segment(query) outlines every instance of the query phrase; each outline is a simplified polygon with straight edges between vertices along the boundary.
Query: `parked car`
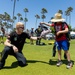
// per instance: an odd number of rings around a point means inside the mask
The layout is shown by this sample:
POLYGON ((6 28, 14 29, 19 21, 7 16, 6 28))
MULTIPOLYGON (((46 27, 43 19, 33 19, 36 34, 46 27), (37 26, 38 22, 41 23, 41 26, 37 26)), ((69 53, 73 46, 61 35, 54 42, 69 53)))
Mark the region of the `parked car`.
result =
POLYGON ((46 35, 46 39, 48 40, 56 38, 55 37, 55 35, 51 33, 50 33, 46 35))
POLYGON ((70 35, 71 39, 75 39, 75 34, 72 34, 70 35))
POLYGON ((2 31, 0 31, 0 37, 4 36, 3 35, 2 31))

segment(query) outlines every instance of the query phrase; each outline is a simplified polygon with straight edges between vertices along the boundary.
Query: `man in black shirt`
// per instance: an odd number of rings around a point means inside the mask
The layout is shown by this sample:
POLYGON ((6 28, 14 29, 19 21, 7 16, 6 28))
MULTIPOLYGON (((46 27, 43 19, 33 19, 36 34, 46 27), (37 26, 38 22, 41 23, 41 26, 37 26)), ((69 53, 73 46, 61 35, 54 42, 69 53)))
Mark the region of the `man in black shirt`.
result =
POLYGON ((23 54, 22 51, 26 38, 33 40, 37 40, 37 37, 30 37, 29 34, 28 34, 24 32, 23 33, 24 28, 24 24, 20 22, 19 21, 16 25, 16 30, 9 34, 4 44, 5 44, 5 47, 1 54, 0 67, 1 70, 5 64, 5 61, 9 54, 15 56, 15 57, 18 61, 19 66, 24 67, 22 66, 26 66, 26 59, 23 54))
MULTIPOLYGON (((41 27, 42 26, 38 26, 38 27, 35 31, 37 37, 40 37, 42 31, 43 31, 41 27)), ((36 45, 40 45, 41 41, 41 38, 40 38, 36 40, 36 45)))

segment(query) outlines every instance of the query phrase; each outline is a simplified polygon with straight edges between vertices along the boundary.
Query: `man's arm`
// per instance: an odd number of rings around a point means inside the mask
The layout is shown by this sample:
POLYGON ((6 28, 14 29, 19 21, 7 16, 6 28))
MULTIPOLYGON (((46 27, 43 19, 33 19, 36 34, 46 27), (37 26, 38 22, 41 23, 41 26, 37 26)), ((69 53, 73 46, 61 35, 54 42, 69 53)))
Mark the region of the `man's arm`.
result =
POLYGON ((32 43, 34 39, 36 42, 37 38, 38 37, 32 37, 31 35, 30 40, 32 43))
POLYGON ((10 43, 12 42, 8 39, 7 38, 4 44, 6 46, 12 47, 14 51, 14 52, 18 52, 18 48, 14 45, 10 43))
POLYGON ((32 37, 31 35, 30 39, 33 40, 37 40, 37 37, 32 37))
POLYGON ((12 42, 8 39, 7 38, 4 44, 6 46, 10 46, 8 47, 14 46, 10 43, 12 42))

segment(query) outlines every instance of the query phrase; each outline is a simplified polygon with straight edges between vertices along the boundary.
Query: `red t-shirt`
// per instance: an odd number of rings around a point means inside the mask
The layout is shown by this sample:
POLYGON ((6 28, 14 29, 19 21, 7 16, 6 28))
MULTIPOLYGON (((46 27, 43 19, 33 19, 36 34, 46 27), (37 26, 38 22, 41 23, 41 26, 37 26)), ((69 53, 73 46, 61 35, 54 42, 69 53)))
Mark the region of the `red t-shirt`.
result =
MULTIPOLYGON (((66 35, 63 33, 64 34, 60 34, 58 37, 57 34, 55 40, 58 41, 66 40, 66 35)), ((56 32, 61 31, 62 31, 62 23, 58 24, 55 24, 55 28, 56 32)), ((64 26, 65 29, 68 28, 68 27, 65 23, 64 26)), ((51 25, 54 26, 54 24, 51 25)))

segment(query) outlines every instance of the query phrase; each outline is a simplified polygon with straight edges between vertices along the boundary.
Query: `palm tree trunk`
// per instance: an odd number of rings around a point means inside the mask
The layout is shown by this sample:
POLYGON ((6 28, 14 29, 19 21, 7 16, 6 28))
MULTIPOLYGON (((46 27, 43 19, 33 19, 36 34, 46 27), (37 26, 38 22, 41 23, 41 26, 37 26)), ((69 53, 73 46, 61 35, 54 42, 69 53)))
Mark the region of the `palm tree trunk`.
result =
MULTIPOLYGON (((25 24, 24 27, 26 31, 26 22, 25 20, 25 24)), ((26 17, 26 11, 25 13, 25 19, 26 17)))
MULTIPOLYGON (((13 20, 14 21, 13 17, 14 19, 15 8, 16 0, 14 0, 13 10, 13 14, 12 18, 13 20)), ((12 23, 12 30, 13 28, 13 22, 12 23)))
POLYGON ((16 0, 14 0, 13 12, 13 16, 14 18, 15 8, 16 0))
POLYGON ((66 17, 66 23, 67 21, 67 15, 66 17))
POLYGON ((36 30, 37 27, 37 19, 36 17, 35 28, 36 30))
POLYGON ((43 21, 44 23, 44 18, 43 21))
POLYGON ((69 16, 69 25, 71 25, 71 13, 69 16))

